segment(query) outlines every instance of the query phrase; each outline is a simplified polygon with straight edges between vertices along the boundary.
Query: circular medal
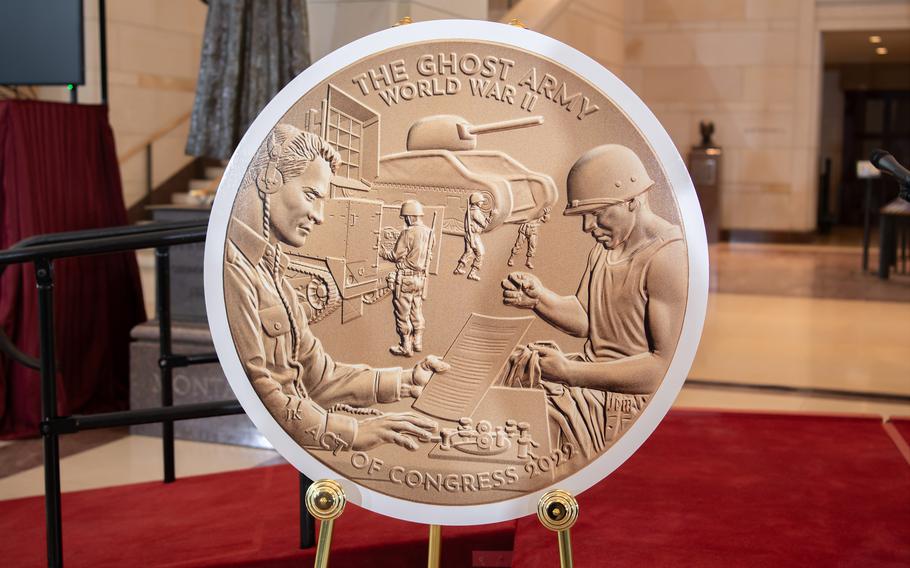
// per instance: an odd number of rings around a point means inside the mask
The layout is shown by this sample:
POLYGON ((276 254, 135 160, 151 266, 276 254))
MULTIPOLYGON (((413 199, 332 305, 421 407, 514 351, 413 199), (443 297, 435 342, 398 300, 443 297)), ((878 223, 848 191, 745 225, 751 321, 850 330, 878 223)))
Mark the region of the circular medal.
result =
POLYGON ((279 93, 252 124, 227 166, 211 215, 205 253, 205 298, 213 338, 225 375, 250 418, 281 455, 310 478, 338 480, 351 502, 390 516, 423 523, 456 525, 498 521, 535 513, 539 497, 553 487, 576 495, 611 473, 641 445, 668 411, 693 361, 705 313, 708 276, 704 227, 692 182, 669 136, 635 94, 595 61, 554 39, 517 27, 478 21, 437 21, 392 28, 351 43, 314 64, 279 93))

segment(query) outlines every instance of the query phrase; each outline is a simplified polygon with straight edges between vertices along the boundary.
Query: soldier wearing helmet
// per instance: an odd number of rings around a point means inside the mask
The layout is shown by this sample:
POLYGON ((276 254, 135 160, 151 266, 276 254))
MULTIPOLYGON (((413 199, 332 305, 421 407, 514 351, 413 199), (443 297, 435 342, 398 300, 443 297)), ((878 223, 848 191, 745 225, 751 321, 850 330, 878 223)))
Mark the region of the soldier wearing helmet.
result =
POLYGON ((515 243, 512 248, 510 256, 507 262, 508 266, 514 266, 514 259, 520 252, 522 247, 526 245, 526 267, 530 269, 534 268, 532 260, 536 252, 539 236, 539 227, 550 220, 550 208, 546 207, 541 211, 540 216, 521 224, 519 228, 515 243))
POLYGON ((654 213, 648 203, 648 191, 655 185, 638 156, 626 146, 612 144, 592 148, 577 160, 567 177, 567 206, 563 215, 582 217, 581 228, 595 240, 575 295, 564 296, 546 287, 535 275, 515 271, 502 281, 504 305, 533 310, 559 331, 587 339, 582 353, 566 354, 553 345, 534 344, 528 347, 539 355, 539 369, 553 409, 561 416, 560 443, 569 442, 589 456, 601 451, 635 418, 656 390, 669 365, 683 319, 686 299, 686 251, 680 227, 654 213))
POLYGON ((474 192, 469 197, 469 206, 466 211, 464 222, 464 230, 465 250, 453 272, 457 275, 465 274, 467 270, 467 264, 471 261, 471 269, 466 278, 476 281, 480 279, 479 272, 482 266, 485 249, 480 235, 488 225, 496 210, 492 210, 489 215, 484 212, 482 208, 486 203, 486 196, 481 192, 474 192))
POLYGON ((426 297, 427 271, 432 258, 432 251, 435 245, 435 237, 431 229, 421 222, 424 212, 422 204, 416 200, 410 199, 403 202, 400 209, 400 215, 404 220, 405 226, 400 233, 394 247, 380 252, 382 257, 396 263, 396 271, 389 275, 389 284, 393 291, 393 306, 397 330, 400 340, 399 344, 390 347, 390 352, 395 355, 410 357, 413 353, 422 351, 422 340, 425 324, 422 308, 422 304, 426 297))

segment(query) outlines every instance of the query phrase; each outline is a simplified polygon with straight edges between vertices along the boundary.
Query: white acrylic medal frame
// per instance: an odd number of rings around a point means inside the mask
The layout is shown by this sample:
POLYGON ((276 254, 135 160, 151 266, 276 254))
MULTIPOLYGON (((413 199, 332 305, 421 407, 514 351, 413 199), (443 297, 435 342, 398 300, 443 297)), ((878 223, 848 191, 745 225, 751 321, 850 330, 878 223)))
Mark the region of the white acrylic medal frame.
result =
POLYGON ((437 40, 468 40, 491 41, 528 51, 558 63, 589 81, 619 106, 650 144, 666 175, 678 204, 688 249, 688 298, 680 339, 665 378, 640 416, 616 443, 587 466, 554 485, 576 496, 613 472, 640 447, 667 413, 681 388, 694 359, 705 317, 708 289, 708 253, 704 224, 696 193, 684 163, 668 134, 645 104, 625 84, 593 59, 554 39, 526 29, 484 21, 442 20, 389 28, 353 42, 325 56, 293 80, 270 101, 245 134, 227 166, 214 202, 207 232, 204 263, 205 297, 209 324, 219 360, 236 397, 257 428, 282 456, 310 479, 335 479, 342 485, 349 501, 378 513, 413 522, 443 525, 467 525, 504 521, 536 512, 538 500, 550 487, 502 502, 474 505, 435 505, 412 502, 380 493, 344 478, 317 460, 291 438, 273 418, 255 392, 240 361, 229 326, 224 296, 224 250, 231 210, 248 165, 268 133, 297 100, 335 72, 377 52, 419 42, 437 40))

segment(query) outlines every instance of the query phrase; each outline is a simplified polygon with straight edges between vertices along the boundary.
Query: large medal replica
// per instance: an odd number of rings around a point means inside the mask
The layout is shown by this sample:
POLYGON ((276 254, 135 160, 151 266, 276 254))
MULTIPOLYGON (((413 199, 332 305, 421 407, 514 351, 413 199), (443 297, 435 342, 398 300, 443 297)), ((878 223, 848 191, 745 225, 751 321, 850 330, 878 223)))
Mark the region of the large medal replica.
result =
POLYGON ((288 461, 312 480, 330 480, 314 500, 337 505, 341 497, 385 515, 439 526, 494 522, 534 513, 547 490, 560 489, 547 506, 558 528, 571 498, 611 473, 641 445, 669 409, 691 365, 703 323, 707 293, 707 250, 703 223, 692 182, 669 136, 635 94, 594 60, 557 41, 521 27, 474 21, 435 21, 392 28, 353 42, 314 64, 279 93, 252 124, 229 163, 215 201, 206 242, 205 287, 208 316, 219 358, 236 396, 260 431, 288 461))

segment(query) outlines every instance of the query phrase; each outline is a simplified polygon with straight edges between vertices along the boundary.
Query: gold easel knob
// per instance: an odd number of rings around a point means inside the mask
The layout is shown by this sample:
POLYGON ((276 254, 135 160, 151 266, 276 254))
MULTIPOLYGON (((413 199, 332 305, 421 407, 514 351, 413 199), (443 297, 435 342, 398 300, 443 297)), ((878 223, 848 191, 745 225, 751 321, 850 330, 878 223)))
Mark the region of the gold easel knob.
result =
POLYGON ((314 482, 308 489, 305 496, 305 503, 307 509, 313 517, 317 518, 324 521, 335 519, 342 513, 346 503, 346 498, 341 486, 334 480, 325 479, 314 482))
POLYGON ((403 16, 397 23, 392 26, 396 27, 413 23, 412 17, 408 16, 403 16))
POLYGON ((554 489, 544 494, 540 499, 538 503, 538 517, 541 523, 547 528, 554 531, 562 531, 567 530, 574 525, 578 517, 579 509, 576 499, 566 491, 558 489, 554 489))
POLYGON ((510 25, 518 27, 525 29, 527 29, 527 26, 520 19, 516 18, 512 18, 508 23, 510 25))

